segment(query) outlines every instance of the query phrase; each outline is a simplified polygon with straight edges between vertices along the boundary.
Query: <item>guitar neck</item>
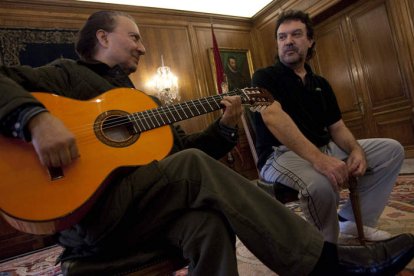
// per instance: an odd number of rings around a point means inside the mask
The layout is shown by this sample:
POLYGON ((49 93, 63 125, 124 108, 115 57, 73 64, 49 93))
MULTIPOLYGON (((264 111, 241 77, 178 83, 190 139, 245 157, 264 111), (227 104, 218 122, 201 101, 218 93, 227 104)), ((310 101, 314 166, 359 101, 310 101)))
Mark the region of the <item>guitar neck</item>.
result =
POLYGON ((169 105, 134 113, 128 115, 129 122, 131 122, 136 133, 145 131, 167 125, 194 117, 198 116, 224 108, 220 103, 224 96, 240 95, 243 103, 244 99, 242 90, 236 90, 228 93, 217 95, 173 105, 169 105))

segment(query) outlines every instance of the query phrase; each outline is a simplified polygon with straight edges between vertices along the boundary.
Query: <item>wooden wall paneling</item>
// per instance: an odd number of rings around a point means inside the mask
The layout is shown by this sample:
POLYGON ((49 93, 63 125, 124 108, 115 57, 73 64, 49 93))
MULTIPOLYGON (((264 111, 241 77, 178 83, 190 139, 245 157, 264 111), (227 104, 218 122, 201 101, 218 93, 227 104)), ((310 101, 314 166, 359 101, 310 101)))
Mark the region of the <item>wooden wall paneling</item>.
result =
POLYGON ((376 109, 388 104, 390 99, 400 100, 405 99, 403 88, 403 79, 401 70, 398 63, 397 46, 393 39, 393 30, 391 30, 391 24, 389 14, 386 3, 381 3, 374 6, 368 5, 349 16, 349 21, 354 31, 355 39, 354 45, 358 47, 359 57, 361 61, 361 65, 365 79, 370 90, 376 93, 370 93, 370 99, 373 108, 376 109))
MULTIPOLYGON (((199 43, 197 38, 196 27, 200 24, 193 24, 191 23, 189 27, 191 43, 193 55, 193 62, 195 70, 195 74, 194 75, 197 89, 197 93, 192 92, 193 99, 198 98, 206 97, 210 95, 208 92, 208 86, 207 84, 208 76, 207 76, 203 66, 203 61, 200 57, 204 54, 200 49, 199 43)), ((203 129, 199 126, 206 126, 214 120, 218 116, 216 111, 215 113, 211 113, 203 116, 197 120, 192 120, 185 123, 192 124, 188 129, 201 130, 203 129), (203 119, 202 123, 199 122, 203 119)), ((185 125, 182 127, 186 127, 185 125)))
MULTIPOLYGON (((163 55, 164 65, 169 66, 172 72, 178 77, 180 100, 182 102, 202 97, 199 89, 197 80, 198 76, 197 70, 194 63, 194 59, 188 26, 173 26, 149 25, 141 24, 139 28, 147 51, 145 55, 141 58, 139 67, 137 71, 130 76, 137 88, 150 94, 156 94, 152 88, 147 86, 148 82, 156 72, 157 68, 161 65, 161 55, 163 55)), ((201 116, 189 120, 185 120, 179 123, 184 129, 191 132, 198 131, 204 128, 208 123, 205 116, 201 116)))
POLYGON ((378 114, 377 117, 382 117, 375 120, 376 126, 383 137, 387 137, 396 138, 405 148, 408 153, 414 150, 414 143, 413 145, 414 138, 414 134, 412 126, 412 117, 409 111, 403 108, 398 110, 394 110, 395 116, 391 117, 386 114, 378 114), (398 136, 395 134, 400 134, 398 136))
POLYGON ((58 12, 56 13, 43 11, 33 10, 26 10, 4 7, 0 1, 0 27, 15 27, 38 28, 46 28, 51 29, 55 28, 68 29, 79 29, 88 16, 79 15, 75 16, 69 12, 58 12))
MULTIPOLYGON (((401 49, 401 45, 404 45, 404 41, 396 35, 400 25, 393 16, 392 10, 396 8, 401 2, 387 0, 373 0, 366 3, 353 11, 349 15, 349 23, 352 29, 355 40, 353 44, 358 59, 365 85, 365 103, 366 111, 373 121, 367 122, 374 130, 373 137, 386 137, 393 138, 399 141, 406 141, 407 137, 411 137, 414 130, 412 123, 405 120, 400 120, 399 115, 406 114, 402 117, 410 116, 412 105, 410 97, 412 85, 406 81, 412 78, 412 72, 405 71, 404 66, 407 62, 408 57, 401 49), (405 122, 407 125, 399 128, 399 132, 389 131, 379 125, 387 125, 389 129, 392 129, 389 122, 394 122, 399 125, 405 122)), ((406 149, 408 155, 414 153, 409 150, 409 145, 414 145, 414 139, 409 142, 405 142, 407 146, 406 149)))
POLYGON ((268 66, 274 62, 277 47, 274 34, 275 22, 277 17, 281 11, 280 7, 288 1, 284 0, 280 1, 273 1, 271 5, 265 10, 256 15, 253 19, 253 29, 252 33, 254 34, 254 48, 258 50, 258 58, 261 58, 257 62, 257 69, 262 68, 268 66))
MULTIPOLYGON (((301 8, 299 8, 307 11, 311 16, 312 18, 319 14, 324 12, 334 6, 339 4, 341 2, 350 1, 348 0, 344 0, 346 1, 340 0, 318 0, 320 1, 314 0, 312 4, 308 4, 308 7, 304 6, 301 8)), ((307 1, 300 1, 303 2, 309 2, 307 1)))
POLYGON ((256 43, 258 49, 260 49, 260 53, 262 53, 261 58, 259 65, 259 68, 263 67, 267 67, 275 62, 275 58, 277 54, 277 45, 274 32, 275 30, 275 20, 269 20, 264 22, 259 26, 257 26, 255 30, 257 34, 256 43))
POLYGON ((355 67, 355 63, 350 46, 349 41, 351 40, 347 26, 341 17, 339 17, 319 26, 315 30, 316 51, 315 56, 311 59, 311 63, 315 70, 329 81, 337 97, 338 102, 344 118, 345 123, 352 121, 352 125, 355 130, 358 129, 358 135, 354 134, 357 138, 365 138, 369 136, 369 128, 361 127, 364 123, 364 113, 361 104, 363 97, 360 91, 360 84, 355 67))
POLYGON ((344 116, 343 119, 349 129, 356 139, 360 139, 366 137, 367 130, 366 129, 364 124, 361 124, 361 119, 357 117, 355 118, 349 118, 349 116, 344 116))
POLYGON ((395 21, 395 25, 401 27, 395 29, 397 40, 402 42, 396 45, 399 45, 397 54, 401 55, 400 59, 405 61, 400 65, 403 69, 406 82, 405 82, 408 86, 407 91, 410 93, 407 96, 411 98, 411 102, 413 107, 411 110, 411 117, 413 128, 414 130, 414 1, 406 0, 399 1, 399 5, 393 5, 391 10, 393 17, 395 21))
POLYGON ((412 115, 412 101, 411 97, 413 81, 412 59, 407 46, 412 38, 407 37, 410 32, 401 31, 405 18, 401 14, 401 2, 389 0, 371 0, 362 2, 360 1, 317 26, 317 57, 316 70, 330 81, 336 92, 340 105, 344 112, 344 119, 352 122, 352 129, 357 131, 354 135, 360 138, 367 137, 386 137, 393 138, 404 144, 407 156, 413 156, 412 150, 414 143, 413 136, 414 130, 412 120, 408 120, 412 115), (341 29, 344 34, 335 38, 323 40, 319 37, 333 28, 341 29), (353 104, 359 107, 360 114, 352 112, 353 104), (360 137, 361 133, 358 121, 362 124, 364 132, 360 137), (345 70, 342 75, 338 67, 345 70), (345 80, 348 76, 352 76, 353 79, 345 80), (328 53, 338 51, 337 55, 328 53), (322 58, 329 60, 321 62, 322 58))
POLYGON ((264 22, 271 20, 275 20, 277 16, 280 12, 284 10, 293 9, 302 10, 309 13, 313 17, 321 13, 342 2, 348 2, 351 0, 305 0, 307 1, 299 0, 280 0, 278 1, 274 1, 261 11, 252 18, 254 24, 259 26, 264 22))
MULTIPOLYGON (((414 65, 414 45, 413 47, 414 41, 414 1, 406 0, 407 6, 408 6, 409 16, 409 38, 412 38, 408 40, 410 43, 410 59, 412 63, 413 67, 414 65)), ((413 105, 414 106, 414 91, 411 91, 411 97, 413 105)), ((412 109, 412 123, 414 126, 414 107, 412 109)))
MULTIPOLYGON (((171 67, 172 71, 179 77, 180 92, 183 100, 199 98, 207 95, 211 87, 205 83, 211 79, 210 69, 207 76, 204 69, 206 60, 200 65, 200 56, 204 56, 204 51, 199 51, 194 26, 209 26, 210 20, 221 23, 227 30, 234 30, 234 34, 230 37, 237 42, 241 39, 234 39, 239 29, 243 29, 243 41, 250 29, 250 20, 225 16, 203 14, 119 5, 68 1, 64 0, 56 1, 39 0, 33 1, 19 0, 13 1, 5 0, 0 3, 0 14, 5 14, 0 19, 0 26, 43 28, 63 28, 78 29, 92 12, 105 9, 120 10, 128 13, 134 17, 143 34, 144 42, 147 47, 147 53, 141 60, 137 73, 131 76, 138 89, 151 93, 145 85, 161 64, 160 54, 164 54, 165 64, 171 67), (160 39, 154 39, 155 35, 160 39), (173 30, 171 32, 165 30, 173 30)), ((182 122, 183 128, 190 133, 202 129, 217 116, 209 113, 191 121, 182 122)), ((211 42, 211 34, 207 34, 207 39, 211 42)), ((232 47, 238 47, 233 43, 232 47)))
POLYGON ((297 0, 283 0, 281 1, 275 1, 265 10, 253 17, 253 32, 255 35, 255 44, 254 48, 259 50, 260 55, 258 55, 258 68, 269 66, 274 63, 277 52, 277 45, 274 34, 275 28, 275 23, 277 18, 282 11, 292 9, 302 10, 309 13, 312 18, 343 1, 339 0, 309 0, 305 1, 297 0))
POLYGON ((263 48, 264 44, 262 40, 262 36, 259 34, 257 29, 253 28, 251 31, 251 36, 252 50, 251 55, 252 53, 253 71, 257 70, 256 69, 256 68, 260 68, 264 66, 265 52, 263 48))

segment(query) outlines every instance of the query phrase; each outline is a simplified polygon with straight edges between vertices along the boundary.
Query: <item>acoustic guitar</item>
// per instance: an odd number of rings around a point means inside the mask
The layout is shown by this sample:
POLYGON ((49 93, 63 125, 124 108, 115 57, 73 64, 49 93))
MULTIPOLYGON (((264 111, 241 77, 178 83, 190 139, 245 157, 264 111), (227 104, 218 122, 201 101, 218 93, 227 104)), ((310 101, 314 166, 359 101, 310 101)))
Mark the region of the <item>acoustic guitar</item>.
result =
POLYGON ((225 95, 239 95, 243 103, 255 108, 265 107, 274 100, 266 90, 254 88, 240 89, 227 93, 181 103, 159 107, 148 95, 135 89, 125 88, 116 88, 88 101, 80 101, 48 93, 32 93, 55 116, 62 120, 66 127, 75 135, 80 155, 72 164, 59 168, 47 168, 42 166, 31 143, 27 143, 18 139, 0 137, 0 211, 4 218, 15 228, 20 231, 35 234, 50 234, 67 228, 77 223, 85 215, 106 185, 108 179, 114 171, 122 168, 143 165, 155 160, 161 160, 168 154, 173 144, 173 137, 170 124, 221 109, 220 102, 225 95))

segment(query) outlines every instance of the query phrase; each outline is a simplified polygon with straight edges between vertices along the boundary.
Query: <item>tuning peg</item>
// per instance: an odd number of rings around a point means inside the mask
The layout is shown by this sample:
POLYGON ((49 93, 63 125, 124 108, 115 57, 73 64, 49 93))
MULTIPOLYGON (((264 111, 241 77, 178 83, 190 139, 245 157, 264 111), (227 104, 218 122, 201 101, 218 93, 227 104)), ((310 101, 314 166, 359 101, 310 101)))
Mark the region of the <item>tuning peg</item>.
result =
POLYGON ((250 111, 255 112, 259 111, 260 110, 260 106, 256 105, 254 106, 252 106, 250 107, 250 111))

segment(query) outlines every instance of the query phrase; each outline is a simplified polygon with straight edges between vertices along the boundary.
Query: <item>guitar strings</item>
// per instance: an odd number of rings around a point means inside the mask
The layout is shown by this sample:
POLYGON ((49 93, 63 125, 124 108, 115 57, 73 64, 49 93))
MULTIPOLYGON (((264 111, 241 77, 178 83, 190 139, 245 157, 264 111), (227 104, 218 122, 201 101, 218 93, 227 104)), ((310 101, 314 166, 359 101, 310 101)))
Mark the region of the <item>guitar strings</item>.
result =
POLYGON ((166 125, 210 112, 220 109, 221 107, 217 101, 220 100, 225 96, 230 95, 238 95, 237 91, 233 91, 225 94, 215 95, 206 98, 198 99, 187 102, 169 106, 163 106, 143 111, 136 112, 131 114, 119 116, 106 120, 104 125, 101 129, 101 124, 95 122, 91 124, 80 126, 72 130, 74 134, 82 135, 84 133, 89 133, 91 127, 95 130, 99 129, 104 130, 132 123, 134 122, 138 124, 136 120, 139 119, 143 126, 142 120, 149 126, 139 131, 144 131, 166 125), (180 111, 187 117, 178 119, 173 118, 172 122, 164 123, 166 122, 161 123, 157 118, 162 119, 162 115, 168 118, 168 114, 175 114, 180 117, 180 111), (194 109, 200 113, 193 116, 188 116, 186 111, 191 113, 194 109), (211 106, 207 108, 212 110, 206 110, 206 104, 211 106), (217 108, 213 108, 211 104, 217 105, 217 108), (153 119, 157 121, 158 125, 155 125, 153 119), (152 128, 148 123, 149 120, 153 126, 152 128), (200 106, 205 110, 200 112, 200 106))
POLYGON ((106 126, 109 128, 118 126, 127 123, 140 123, 143 127, 142 131, 169 124, 193 117, 217 110, 223 107, 215 100, 206 99, 208 100, 196 100, 189 103, 183 103, 171 106, 165 106, 127 115, 122 118, 120 117, 107 120, 106 126))
POLYGON ((174 123, 183 120, 205 114, 223 108, 219 104, 219 100, 223 99, 223 96, 240 95, 243 103, 253 104, 249 101, 253 101, 255 105, 260 102, 265 105, 270 104, 269 96, 264 96, 263 92, 257 89, 247 88, 243 89, 239 89, 223 94, 215 95, 174 105, 162 106, 147 110, 137 112, 126 115, 119 116, 105 120, 103 128, 101 123, 93 123, 76 128, 72 128, 73 132, 77 137, 79 143, 83 142, 94 141, 95 136, 94 132, 104 131, 108 129, 128 124, 135 124, 138 128, 138 133, 174 123), (172 120, 168 117, 169 113, 173 117, 172 120), (260 99, 257 97, 257 93, 261 95, 260 99), (91 125, 93 132, 90 136, 91 125), (197 111, 198 114, 194 114, 192 111, 197 111), (185 118, 181 118, 180 111, 184 117, 185 118), (138 126, 140 121, 142 127, 138 126), (174 113, 179 119, 175 118, 174 113), (166 120, 162 119, 164 115, 166 120), (201 106, 204 110, 204 111, 200 109, 201 106), (190 117, 187 112, 191 113, 190 117), (253 99, 252 95, 256 95, 253 99), (217 107, 212 106, 217 105, 217 107))

